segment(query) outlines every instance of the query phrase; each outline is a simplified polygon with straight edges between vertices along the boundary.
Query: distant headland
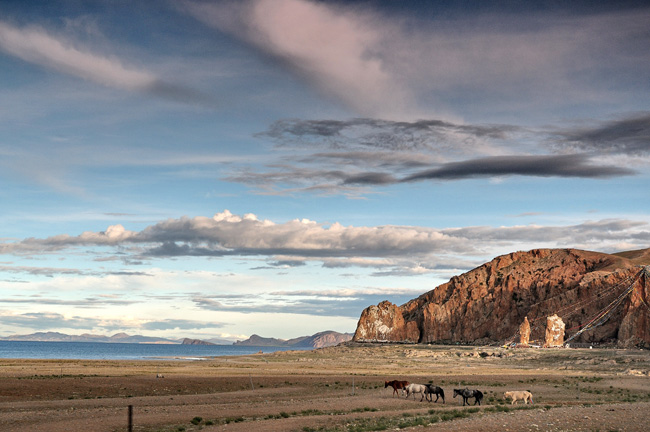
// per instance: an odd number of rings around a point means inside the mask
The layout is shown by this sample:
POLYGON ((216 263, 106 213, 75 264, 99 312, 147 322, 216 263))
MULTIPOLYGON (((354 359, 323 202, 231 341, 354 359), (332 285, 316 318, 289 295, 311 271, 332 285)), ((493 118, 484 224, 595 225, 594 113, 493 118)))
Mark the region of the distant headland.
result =
POLYGON ((172 339, 139 335, 131 335, 124 333, 118 333, 111 336, 89 334, 73 335, 57 332, 38 332, 30 334, 0 337, 0 340, 11 341, 56 342, 84 342, 109 343, 156 344, 212 345, 272 346, 277 347, 318 348, 335 345, 352 339, 352 333, 340 333, 333 331, 324 331, 312 335, 287 340, 272 338, 267 338, 256 335, 252 335, 249 339, 234 342, 230 340, 215 338, 210 338, 205 340, 190 338, 172 339))

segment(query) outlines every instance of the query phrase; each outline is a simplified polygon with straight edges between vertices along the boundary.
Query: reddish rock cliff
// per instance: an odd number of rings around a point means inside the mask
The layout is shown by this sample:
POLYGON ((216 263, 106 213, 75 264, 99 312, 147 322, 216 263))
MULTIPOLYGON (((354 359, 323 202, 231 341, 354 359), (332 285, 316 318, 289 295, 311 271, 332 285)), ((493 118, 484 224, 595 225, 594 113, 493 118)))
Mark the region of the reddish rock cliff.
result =
MULTIPOLYGON (((504 255, 462 275, 454 277, 448 282, 401 306, 385 301, 376 306, 370 306, 362 312, 353 341, 390 341, 432 343, 481 343, 510 341, 517 335, 519 327, 528 316, 531 343, 544 340, 547 316, 557 314, 566 324, 565 336, 570 337, 602 311, 625 290, 642 269, 641 265, 650 265, 650 250, 636 251, 613 255, 569 249, 542 249, 504 255)), ((617 342, 623 346, 640 345, 650 346, 650 280, 645 281, 646 275, 637 277, 634 289, 621 305, 615 309, 605 323, 578 336, 573 342, 617 342)))

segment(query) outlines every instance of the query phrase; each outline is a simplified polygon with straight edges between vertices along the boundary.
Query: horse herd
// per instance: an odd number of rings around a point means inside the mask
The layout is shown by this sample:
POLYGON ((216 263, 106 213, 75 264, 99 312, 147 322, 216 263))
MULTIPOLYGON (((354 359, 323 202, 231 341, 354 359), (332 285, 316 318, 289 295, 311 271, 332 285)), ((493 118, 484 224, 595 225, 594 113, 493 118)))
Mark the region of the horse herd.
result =
MULTIPOLYGON (((417 384, 404 381, 392 380, 394 381, 385 381, 385 388, 391 386, 393 389, 393 397, 397 394, 399 398, 398 390, 402 390, 402 396, 405 392, 407 400, 412 393, 415 401, 415 394, 421 394, 420 403, 426 398, 428 402, 433 401, 433 395, 436 394, 436 404, 440 397, 445 404, 445 398, 444 391, 441 387, 430 384, 417 384)), ((480 405, 483 398, 483 394, 480 390, 464 388, 466 389, 454 389, 453 397, 460 396, 463 400, 463 406, 469 405, 469 399, 474 398, 474 405, 480 405)), ((525 404, 529 403, 533 404, 533 398, 531 393, 527 391, 512 391, 503 393, 506 399, 512 399, 512 405, 518 400, 522 400, 525 404)))

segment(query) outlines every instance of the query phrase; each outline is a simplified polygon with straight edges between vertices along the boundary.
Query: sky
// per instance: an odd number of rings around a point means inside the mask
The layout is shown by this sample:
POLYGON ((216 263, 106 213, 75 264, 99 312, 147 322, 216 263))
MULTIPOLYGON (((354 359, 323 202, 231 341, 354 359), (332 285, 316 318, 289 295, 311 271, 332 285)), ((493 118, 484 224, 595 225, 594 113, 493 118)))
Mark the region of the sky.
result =
POLYGON ((0 336, 49 331, 111 335, 120 332, 170 338, 243 339, 253 334, 286 339, 328 330, 353 333, 363 308, 384 300, 400 305, 497 256, 537 248, 575 248, 610 253, 650 247, 650 6, 645 2, 332 1, 293 0, 187 1, 77 0, 40 1, 4 0, 0 2, 0 336))

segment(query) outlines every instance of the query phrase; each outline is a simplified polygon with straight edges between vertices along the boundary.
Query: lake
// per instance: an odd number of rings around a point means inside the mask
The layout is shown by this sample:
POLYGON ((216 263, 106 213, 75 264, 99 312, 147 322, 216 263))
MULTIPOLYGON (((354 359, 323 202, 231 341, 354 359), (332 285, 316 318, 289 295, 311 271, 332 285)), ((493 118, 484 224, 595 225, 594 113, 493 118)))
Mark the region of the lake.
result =
POLYGON ((230 345, 193 345, 171 344, 142 344, 120 343, 72 342, 46 342, 24 341, 0 341, 0 358, 21 359, 66 359, 99 360, 153 360, 162 358, 184 360, 202 360, 210 357, 234 355, 245 355, 257 353, 261 351, 265 353, 280 351, 302 349, 291 347, 265 347, 230 345))

